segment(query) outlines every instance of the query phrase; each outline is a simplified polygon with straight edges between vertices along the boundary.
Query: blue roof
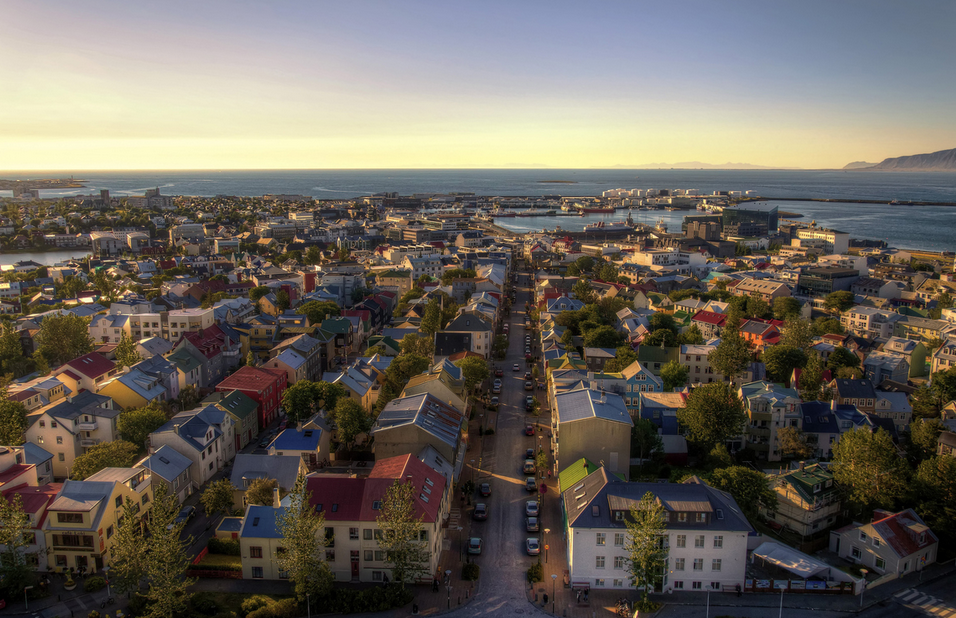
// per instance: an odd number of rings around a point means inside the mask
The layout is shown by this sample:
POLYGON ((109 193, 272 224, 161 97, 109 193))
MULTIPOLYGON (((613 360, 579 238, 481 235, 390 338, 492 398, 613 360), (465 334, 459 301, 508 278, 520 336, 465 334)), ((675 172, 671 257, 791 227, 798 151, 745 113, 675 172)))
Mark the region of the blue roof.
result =
POLYGON ((282 538, 282 534, 277 530, 277 518, 285 513, 285 508, 281 507, 277 508, 269 506, 251 505, 247 507, 240 534, 241 538, 282 538))
POLYGON ((164 445, 151 455, 145 458, 137 465, 141 467, 145 468, 158 475, 166 481, 173 481, 187 470, 192 463, 192 461, 168 445, 164 445))
POLYGON ((39 465, 52 459, 53 455, 41 447, 30 442, 26 442, 23 444, 24 454, 24 463, 28 465, 33 464, 39 465))
POLYGON ((322 434, 322 430, 317 428, 313 429, 296 429, 290 428, 281 432, 272 443, 269 448, 278 450, 303 451, 317 451, 322 434))
MULTIPOLYGON (((837 415, 831 410, 831 406, 828 402, 813 401, 801 403, 801 410, 804 417, 803 427, 803 431, 810 433, 839 433, 839 428, 837 415)), ((854 406, 838 405, 837 411, 845 413, 849 413, 856 410, 854 406)))

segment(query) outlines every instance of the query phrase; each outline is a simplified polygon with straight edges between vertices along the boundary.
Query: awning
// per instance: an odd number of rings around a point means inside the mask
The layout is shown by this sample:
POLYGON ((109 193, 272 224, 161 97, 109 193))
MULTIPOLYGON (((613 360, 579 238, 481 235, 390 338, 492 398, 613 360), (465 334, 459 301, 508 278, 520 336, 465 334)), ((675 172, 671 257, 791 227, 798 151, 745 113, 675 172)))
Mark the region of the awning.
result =
POLYGON ((831 566, 794 549, 774 542, 765 542, 753 551, 753 555, 760 558, 769 563, 786 570, 798 577, 805 579, 815 576, 827 579, 831 566))

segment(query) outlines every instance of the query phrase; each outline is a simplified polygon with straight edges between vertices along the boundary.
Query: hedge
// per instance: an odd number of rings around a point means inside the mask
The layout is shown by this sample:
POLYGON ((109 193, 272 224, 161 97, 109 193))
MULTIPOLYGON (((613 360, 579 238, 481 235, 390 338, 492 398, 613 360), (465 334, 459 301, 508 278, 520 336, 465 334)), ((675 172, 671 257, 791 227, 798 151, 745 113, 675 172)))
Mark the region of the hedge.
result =
POLYGON ((239 540, 221 540, 215 537, 209 539, 207 547, 210 554, 215 554, 237 556, 241 555, 239 540))

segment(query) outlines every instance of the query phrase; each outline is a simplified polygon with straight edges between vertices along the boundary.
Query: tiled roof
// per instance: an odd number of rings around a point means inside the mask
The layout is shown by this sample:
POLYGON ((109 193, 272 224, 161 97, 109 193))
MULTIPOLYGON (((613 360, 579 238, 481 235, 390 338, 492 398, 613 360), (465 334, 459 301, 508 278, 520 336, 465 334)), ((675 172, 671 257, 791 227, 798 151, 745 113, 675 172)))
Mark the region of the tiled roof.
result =
POLYGON ((84 376, 92 378, 98 377, 111 371, 116 367, 114 362, 97 353, 90 353, 72 360, 65 364, 74 371, 84 376))
POLYGON ((268 369, 247 366, 243 366, 234 373, 221 381, 217 387, 217 390, 263 391, 278 380, 277 375, 268 369))
POLYGON ((893 514, 888 514, 884 517, 873 522, 872 527, 901 559, 914 554, 929 546, 938 542, 938 538, 925 524, 912 508, 893 514), (923 543, 919 540, 923 533, 923 543))

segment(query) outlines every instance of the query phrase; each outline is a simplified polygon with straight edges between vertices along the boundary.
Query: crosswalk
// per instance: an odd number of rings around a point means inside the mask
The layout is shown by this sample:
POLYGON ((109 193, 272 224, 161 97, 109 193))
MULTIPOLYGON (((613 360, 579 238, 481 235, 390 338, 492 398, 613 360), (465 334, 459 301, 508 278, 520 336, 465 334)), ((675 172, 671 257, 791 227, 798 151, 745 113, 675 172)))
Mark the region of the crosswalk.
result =
POLYGON ((947 605, 941 600, 937 598, 926 594, 914 589, 909 588, 894 595, 894 599, 901 604, 911 609, 918 610, 932 616, 936 616, 942 618, 956 618, 956 608, 947 605))

